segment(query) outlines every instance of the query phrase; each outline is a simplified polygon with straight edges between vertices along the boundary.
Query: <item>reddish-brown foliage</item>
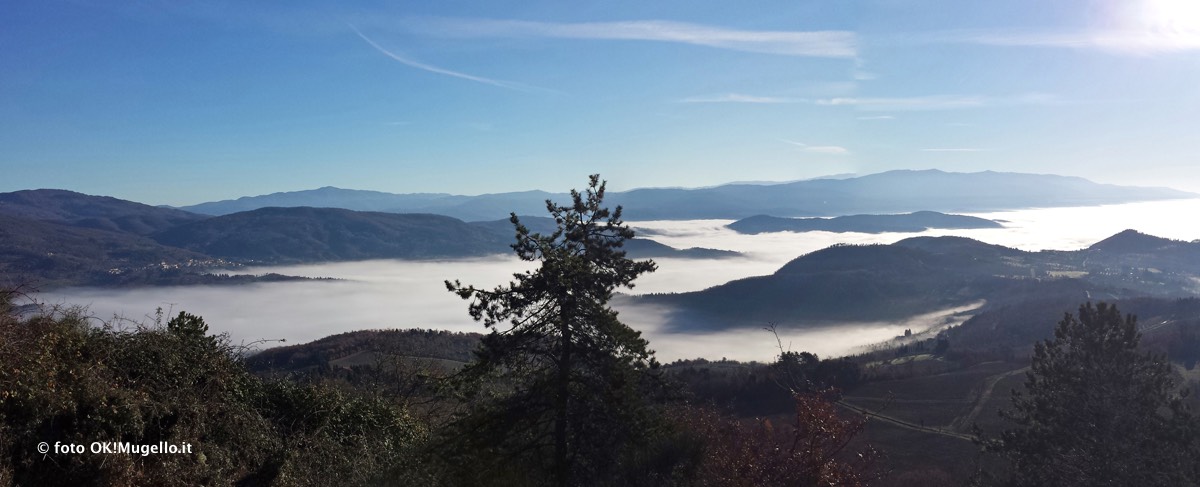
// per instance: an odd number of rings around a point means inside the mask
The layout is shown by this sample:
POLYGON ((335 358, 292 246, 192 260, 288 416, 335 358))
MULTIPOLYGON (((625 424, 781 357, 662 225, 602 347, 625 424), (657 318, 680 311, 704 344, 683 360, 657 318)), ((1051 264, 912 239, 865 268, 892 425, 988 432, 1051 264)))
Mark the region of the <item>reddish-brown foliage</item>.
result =
POLYGON ((836 390, 795 394, 795 411, 790 424, 777 425, 775 421, 763 418, 752 421, 740 421, 703 408, 688 408, 680 417, 686 427, 702 437, 706 446, 696 477, 699 485, 724 486, 864 486, 873 478, 869 469, 878 455, 871 447, 859 452, 846 452, 846 446, 863 428, 866 420, 842 419, 835 410, 836 390))

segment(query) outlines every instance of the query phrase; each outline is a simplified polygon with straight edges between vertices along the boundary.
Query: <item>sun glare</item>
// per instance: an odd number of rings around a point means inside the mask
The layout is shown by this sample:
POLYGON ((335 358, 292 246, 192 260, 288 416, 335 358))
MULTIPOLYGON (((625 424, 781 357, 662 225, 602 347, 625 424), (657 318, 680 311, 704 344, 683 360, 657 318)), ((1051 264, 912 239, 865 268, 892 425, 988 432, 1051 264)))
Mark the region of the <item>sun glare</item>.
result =
POLYGON ((1180 45, 1180 47, 1200 45, 1200 0, 1143 0, 1141 7, 1141 20, 1146 28, 1150 30, 1153 35, 1160 36, 1180 45))

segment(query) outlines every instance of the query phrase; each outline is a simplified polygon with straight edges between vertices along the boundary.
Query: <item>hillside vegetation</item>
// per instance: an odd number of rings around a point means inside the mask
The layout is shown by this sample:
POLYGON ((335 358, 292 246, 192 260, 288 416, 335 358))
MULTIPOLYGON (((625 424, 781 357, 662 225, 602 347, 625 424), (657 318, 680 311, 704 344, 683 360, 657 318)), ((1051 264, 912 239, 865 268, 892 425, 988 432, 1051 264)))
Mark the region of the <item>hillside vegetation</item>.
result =
POLYGON ((837 245, 796 258, 770 275, 738 280, 696 292, 638 297, 637 302, 669 306, 674 310, 669 324, 678 330, 721 329, 775 322, 790 326, 798 322, 810 327, 824 322, 894 320, 986 299, 988 310, 1033 300, 1061 304, 1098 298, 1123 299, 1142 296, 1179 297, 1193 296, 1200 288, 1200 243, 1174 241, 1125 231, 1084 250, 1029 252, 989 244, 961 237, 914 237, 888 245, 837 245))
MULTIPOLYGON (((507 253, 513 227, 507 220, 470 222, 433 214, 402 214, 354 211, 332 208, 266 208, 214 217, 120 200, 59 190, 34 190, 0 194, 0 275, 8 276, 7 284, 34 282, 44 290, 73 285, 106 286, 232 284, 302 278, 269 274, 264 276, 224 275, 224 270, 249 264, 264 265, 379 259, 450 259, 507 253)), ((626 250, 632 257, 716 258, 737 257, 736 252, 697 248, 677 249, 649 240, 631 239, 626 250)), ((546 227, 546 219, 529 219, 534 226, 546 227)))
POLYGON ((266 208, 208 219, 180 226, 155 234, 154 238, 160 243, 222 258, 248 262, 289 263, 390 258, 420 259, 424 258, 480 256, 495 253, 503 244, 494 234, 453 218, 436 215, 375 213, 328 208, 266 208))
POLYGON ((9 295, 0 296, 0 432, 0 485, 299 485, 364 484, 375 481, 407 462, 428 431, 401 406, 363 391, 343 391, 323 385, 261 379, 247 372, 237 349, 221 336, 211 336, 203 319, 183 312, 169 320, 130 330, 96 327, 75 310, 58 310, 23 320, 12 316, 9 295), (186 454, 158 454, 148 455, 40 452, 34 446, 43 441, 49 445, 78 444, 90 450, 92 442, 126 442, 138 445, 167 444, 192 450, 186 454))
POLYGON ((71 226, 146 235, 185 223, 200 220, 205 216, 176 209, 157 207, 110 197, 98 196, 88 196, 66 190, 47 190, 43 189, 0 193, 0 214, 21 218, 67 224, 71 226))

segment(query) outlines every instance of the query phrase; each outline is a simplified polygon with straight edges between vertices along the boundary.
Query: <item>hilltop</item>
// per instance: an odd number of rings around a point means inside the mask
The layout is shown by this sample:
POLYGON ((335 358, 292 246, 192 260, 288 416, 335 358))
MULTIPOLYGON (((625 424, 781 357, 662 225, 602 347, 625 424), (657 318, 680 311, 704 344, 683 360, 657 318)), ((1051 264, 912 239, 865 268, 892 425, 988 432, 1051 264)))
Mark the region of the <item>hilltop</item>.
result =
POLYGON ((809 327, 838 322, 894 320, 984 300, 988 309, 1034 300, 1050 300, 1058 303, 1143 296, 1186 297, 1197 293, 1200 274, 1200 243, 1186 243, 1124 232, 1083 250, 1027 252, 960 237, 914 237, 888 245, 836 245, 795 258, 770 275, 740 279, 697 292, 651 295, 635 298, 636 303, 666 306, 674 310, 668 323, 675 330, 700 330, 760 326, 767 322, 809 327), (1122 243, 1133 239, 1137 245, 1122 243))
POLYGON ((785 218, 766 215, 758 215, 736 221, 726 227, 743 234, 755 234, 773 232, 804 232, 813 231, 875 233, 898 232, 920 232, 930 229, 961 229, 1004 228, 1000 223, 982 218, 929 211, 921 211, 906 214, 884 215, 852 215, 827 218, 785 218))
POLYGON ((15 217, 47 222, 59 223, 71 226, 146 235, 182 224, 207 218, 202 215, 180 210, 152 206, 105 196, 93 196, 65 190, 40 189, 0 193, 0 214, 15 217))

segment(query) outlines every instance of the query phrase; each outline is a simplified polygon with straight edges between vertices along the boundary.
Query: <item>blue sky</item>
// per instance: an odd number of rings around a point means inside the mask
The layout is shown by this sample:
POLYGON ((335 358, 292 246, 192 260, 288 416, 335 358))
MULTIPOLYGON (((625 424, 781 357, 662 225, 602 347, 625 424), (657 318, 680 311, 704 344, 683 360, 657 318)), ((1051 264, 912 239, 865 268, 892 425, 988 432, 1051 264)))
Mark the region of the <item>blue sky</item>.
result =
POLYGON ((1200 2, 1180 0, 966 2, 922 0, 699 2, 691 1, 619 2, 319 2, 16 1, 0 8, 0 191, 50 187, 172 205, 327 186, 387 191, 473 194, 534 189, 558 191, 582 185, 588 173, 600 172, 615 190, 651 186, 704 186, 733 181, 791 180, 834 174, 878 172, 893 169, 996 170, 1076 175, 1102 182, 1168 186, 1200 192, 1200 131, 1200 2))

